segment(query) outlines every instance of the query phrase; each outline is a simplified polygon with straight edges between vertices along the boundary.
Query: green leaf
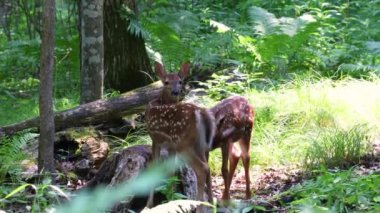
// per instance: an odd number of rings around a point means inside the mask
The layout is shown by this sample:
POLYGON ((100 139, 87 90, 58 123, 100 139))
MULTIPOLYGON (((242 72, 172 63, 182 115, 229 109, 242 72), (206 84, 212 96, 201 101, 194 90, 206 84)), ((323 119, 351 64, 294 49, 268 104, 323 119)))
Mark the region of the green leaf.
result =
POLYGON ((25 189, 26 187, 31 186, 33 185, 31 184, 24 184, 18 187, 12 191, 7 195, 2 199, 6 199, 12 196, 25 189))
POLYGON ((253 206, 244 207, 246 208, 242 209, 242 213, 247 213, 252 211, 253 209, 261 211, 266 211, 266 208, 262 206, 256 205, 251 205, 253 206))

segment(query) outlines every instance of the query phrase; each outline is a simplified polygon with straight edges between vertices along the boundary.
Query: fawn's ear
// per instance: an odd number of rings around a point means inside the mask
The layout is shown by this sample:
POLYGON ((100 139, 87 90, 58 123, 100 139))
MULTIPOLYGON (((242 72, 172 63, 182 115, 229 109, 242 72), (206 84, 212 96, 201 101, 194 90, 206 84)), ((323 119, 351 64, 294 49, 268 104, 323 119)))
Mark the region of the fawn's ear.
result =
POLYGON ((186 78, 189 74, 190 70, 190 65, 191 67, 190 63, 185 63, 181 65, 181 68, 179 72, 178 73, 178 74, 182 79, 186 78))
POLYGON ((158 62, 155 62, 155 72, 157 76, 162 80, 160 81, 165 81, 166 73, 162 64, 158 62))

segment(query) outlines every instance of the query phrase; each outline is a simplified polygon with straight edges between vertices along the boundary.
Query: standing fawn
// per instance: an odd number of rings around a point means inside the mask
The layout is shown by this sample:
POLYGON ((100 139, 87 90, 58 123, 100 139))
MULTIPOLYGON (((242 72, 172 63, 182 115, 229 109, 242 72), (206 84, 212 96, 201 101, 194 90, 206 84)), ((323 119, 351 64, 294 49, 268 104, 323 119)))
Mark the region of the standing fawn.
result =
POLYGON ((254 112, 253 108, 246 99, 240 96, 233 96, 222 101, 212 108, 211 109, 217 122, 217 128, 213 142, 212 149, 221 148, 222 152, 222 175, 224 180, 225 186, 222 199, 229 200, 230 198, 229 192, 233 176, 239 159, 242 158, 245 173, 246 185, 246 199, 249 199, 251 195, 250 188, 250 180, 249 169, 250 157, 249 153, 252 128, 253 128, 254 112), (237 146, 236 141, 239 141, 240 148, 237 146), (228 164, 228 160, 230 161, 229 168, 227 168, 228 164))
MULTIPOLYGON (((183 64, 179 72, 174 74, 170 74, 166 73, 162 65, 156 62, 155 67, 155 71, 164 85, 159 97, 148 104, 146 111, 146 120, 148 132, 152 140, 152 160, 159 158, 161 147, 167 147, 170 154, 174 152, 183 155, 188 163, 195 171, 197 178, 197 199, 203 201, 205 182, 207 185, 207 194, 210 202, 212 200, 210 171, 207 160, 206 154, 209 150, 215 133, 215 120, 213 115, 208 109, 202 108, 192 104, 186 103, 178 103, 180 99, 180 95, 183 87, 182 82, 189 72, 189 64, 183 64)), ((153 206, 153 191, 151 191, 147 204, 148 208, 153 206)), ((198 208, 197 211, 202 211, 202 208, 198 208)))

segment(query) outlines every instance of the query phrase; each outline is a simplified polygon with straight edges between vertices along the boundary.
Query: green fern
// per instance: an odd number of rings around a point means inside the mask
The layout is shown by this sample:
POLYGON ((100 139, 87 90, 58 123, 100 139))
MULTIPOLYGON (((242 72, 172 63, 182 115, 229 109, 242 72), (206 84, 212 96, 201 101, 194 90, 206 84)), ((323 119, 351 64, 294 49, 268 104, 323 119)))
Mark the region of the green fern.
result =
POLYGON ((184 61, 188 59, 192 54, 190 48, 183 43, 178 33, 166 24, 162 23, 147 23, 149 29, 152 36, 151 42, 153 49, 163 55, 164 61, 164 65, 165 63, 167 67, 170 64, 179 64, 184 61))
POLYGON ((137 14, 136 16, 135 12, 125 5, 120 9, 119 13, 120 17, 128 22, 127 30, 133 35, 137 37, 141 37, 146 40, 149 34, 143 27, 138 19, 137 14))
POLYGON ((275 15, 262 8, 256 7, 249 7, 248 11, 250 23, 253 24, 253 27, 255 34, 263 36, 277 34, 284 34, 290 36, 294 36, 303 29, 309 24, 316 21, 311 15, 305 14, 299 17, 295 18, 286 17, 276 18, 275 15))
POLYGON ((279 19, 281 24, 281 26, 280 28, 282 33, 287 35, 292 36, 299 34, 303 29, 311 24, 312 23, 317 21, 312 16, 308 14, 305 14, 299 17, 295 18, 293 18, 283 17, 279 19))
POLYGON ((250 21, 254 26, 253 25, 254 32, 258 35, 268 35, 278 33, 280 30, 280 24, 279 20, 275 17, 275 15, 262 8, 256 7, 253 6, 248 9, 248 16, 250 21))
POLYGON ((373 54, 380 54, 380 42, 374 41, 368 41, 364 43, 366 44, 365 45, 369 51, 370 50, 373 54))
POLYGON ((255 34, 260 36, 256 43, 256 50, 255 55, 259 55, 261 57, 256 57, 260 62, 261 69, 267 73, 272 71, 272 74, 278 74, 282 75, 286 73, 290 70, 297 71, 293 69, 302 69, 302 67, 307 67, 308 57, 314 55, 306 47, 311 34, 315 33, 320 25, 311 15, 305 14, 299 17, 295 18, 284 17, 276 18, 275 15, 261 8, 255 7, 251 7, 248 9, 249 19, 253 25, 255 34))
POLYGON ((192 46, 193 38, 197 36, 194 29, 199 28, 200 22, 195 14, 194 15, 191 11, 174 9, 171 7, 166 7, 162 8, 157 8, 154 10, 148 12, 156 14, 153 16, 146 16, 141 19, 142 24, 149 32, 149 36, 147 40, 153 50, 161 54, 162 56, 163 62, 169 69, 177 66, 184 61, 188 60, 194 56, 194 52, 192 46))
POLYGON ((20 167, 19 162, 26 157, 22 151, 22 147, 29 141, 37 136, 39 134, 31 133, 22 133, 11 137, 13 138, 5 137, 0 139, 0 158, 2 163, 0 165, 0 182, 3 182, 6 176, 7 175, 11 175, 11 178, 18 178, 18 174, 20 171, 20 167))
POLYGON ((347 75, 358 78, 368 76, 369 73, 377 73, 379 76, 380 72, 380 65, 375 66, 371 65, 355 64, 340 64, 337 71, 340 75, 347 75))

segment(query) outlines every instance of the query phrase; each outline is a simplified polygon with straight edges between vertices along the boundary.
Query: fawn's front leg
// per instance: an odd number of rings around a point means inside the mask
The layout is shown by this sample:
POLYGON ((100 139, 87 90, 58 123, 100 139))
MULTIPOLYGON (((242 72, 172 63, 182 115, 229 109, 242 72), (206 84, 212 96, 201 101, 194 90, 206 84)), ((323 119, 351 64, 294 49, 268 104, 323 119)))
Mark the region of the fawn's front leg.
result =
MULTIPOLYGON (((210 171, 206 158, 205 153, 199 155, 200 153, 197 154, 194 153, 190 154, 191 163, 190 161, 191 166, 196 174, 197 178, 197 200, 201 201, 205 201, 204 197, 204 193, 205 183, 207 184, 206 189, 209 201, 212 202, 211 182, 211 178, 210 171)), ((200 213, 204 212, 204 208, 205 207, 201 206, 197 208, 196 213, 200 213)))

